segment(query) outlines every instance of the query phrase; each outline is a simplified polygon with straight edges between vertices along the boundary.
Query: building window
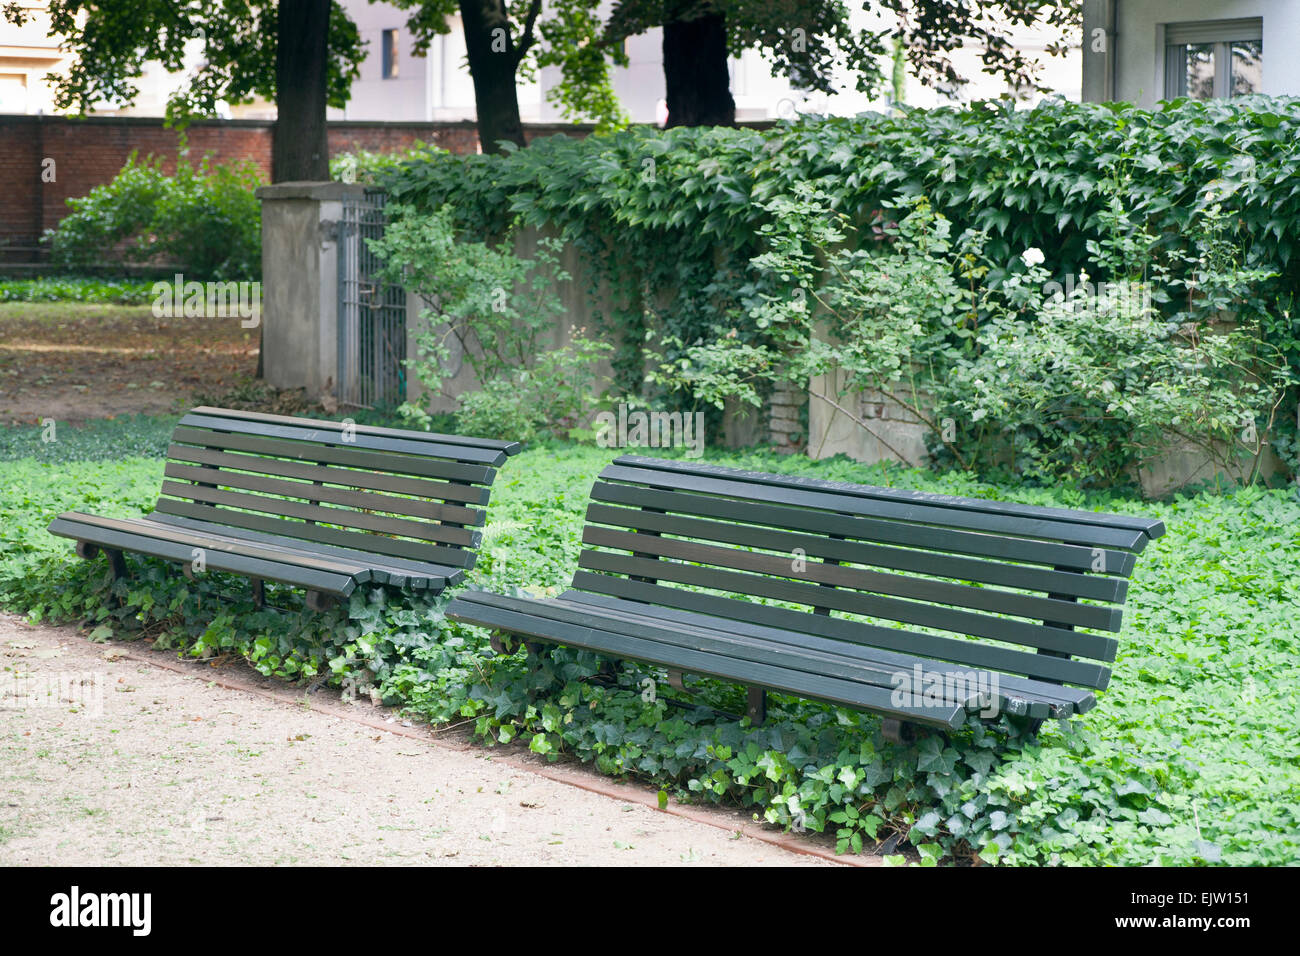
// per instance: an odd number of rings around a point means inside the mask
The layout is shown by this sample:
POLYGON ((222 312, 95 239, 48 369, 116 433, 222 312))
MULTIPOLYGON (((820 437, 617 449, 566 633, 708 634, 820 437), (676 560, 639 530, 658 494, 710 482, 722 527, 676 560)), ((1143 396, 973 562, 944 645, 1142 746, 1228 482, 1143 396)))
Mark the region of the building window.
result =
POLYGON ((382 75, 384 79, 397 78, 399 74, 398 51, 398 29, 387 29, 382 32, 382 75))
POLYGON ((1165 28, 1165 98, 1188 97, 1195 99, 1224 98, 1262 92, 1262 20, 1258 18, 1243 19, 1167 24, 1165 28))

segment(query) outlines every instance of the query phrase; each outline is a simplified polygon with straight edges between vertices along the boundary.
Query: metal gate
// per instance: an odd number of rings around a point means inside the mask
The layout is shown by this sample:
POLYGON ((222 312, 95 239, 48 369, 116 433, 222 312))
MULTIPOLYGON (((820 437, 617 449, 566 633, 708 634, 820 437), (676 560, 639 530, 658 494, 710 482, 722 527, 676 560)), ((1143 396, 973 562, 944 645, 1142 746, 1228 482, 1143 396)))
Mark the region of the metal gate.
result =
POLYGON ((338 304, 338 402, 340 406, 391 409, 406 399, 406 312, 404 288, 381 281, 376 275, 381 265, 365 240, 382 237, 385 223, 385 191, 367 188, 363 197, 345 199, 339 227, 338 252, 339 297, 338 304))

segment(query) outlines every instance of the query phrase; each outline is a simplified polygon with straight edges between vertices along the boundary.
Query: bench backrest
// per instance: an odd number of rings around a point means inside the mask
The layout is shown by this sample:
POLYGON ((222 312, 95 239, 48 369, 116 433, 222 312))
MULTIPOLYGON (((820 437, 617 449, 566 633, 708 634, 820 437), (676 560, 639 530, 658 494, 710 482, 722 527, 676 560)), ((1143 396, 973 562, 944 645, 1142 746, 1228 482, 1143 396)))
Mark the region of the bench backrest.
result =
POLYGON ((482 524, 496 467, 520 448, 514 443, 204 407, 197 407, 181 419, 172 436, 157 512, 260 532, 458 568, 473 568, 481 533, 473 529, 482 524))
POLYGON ((1097 688, 1105 687, 1116 651, 1121 611, 1137 552, 1165 530, 1159 520, 1025 505, 735 470, 695 463, 623 455, 603 471, 594 486, 575 589, 1045 680, 1097 688), (756 603, 754 597, 800 605, 800 611, 756 603))

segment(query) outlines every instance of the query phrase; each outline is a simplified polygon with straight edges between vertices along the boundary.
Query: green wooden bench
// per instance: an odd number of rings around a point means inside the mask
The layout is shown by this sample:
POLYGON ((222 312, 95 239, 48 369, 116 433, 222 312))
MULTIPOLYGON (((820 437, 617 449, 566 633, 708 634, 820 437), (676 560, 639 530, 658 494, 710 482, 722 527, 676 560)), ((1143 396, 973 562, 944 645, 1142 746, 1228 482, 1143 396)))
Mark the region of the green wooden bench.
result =
POLYGON ((508 649, 499 634, 516 635, 535 652, 537 642, 550 642, 661 666, 677 688, 687 671, 749 686, 749 717, 763 720, 768 690, 881 713, 891 739, 908 739, 917 724, 954 729, 975 713, 988 718, 1001 711, 1032 723, 1086 712, 1109 679, 1129 576, 1144 545, 1164 532, 1161 522, 1138 517, 1051 508, 734 470, 700 464, 623 455, 601 473, 592 490, 580 561, 569 590, 550 600, 465 590, 449 604, 448 617, 492 629, 497 648, 508 649))
POLYGON ((182 418, 171 437, 160 498, 149 516, 127 520, 76 512, 63 513, 50 524, 49 532, 76 540, 78 554, 88 559, 103 551, 115 576, 125 575, 124 551, 182 562, 188 575, 196 566, 250 577, 257 604, 264 603, 264 580, 307 589, 308 606, 319 611, 367 581, 438 591, 461 580, 473 564, 495 468, 520 449, 513 443, 198 406, 182 418))

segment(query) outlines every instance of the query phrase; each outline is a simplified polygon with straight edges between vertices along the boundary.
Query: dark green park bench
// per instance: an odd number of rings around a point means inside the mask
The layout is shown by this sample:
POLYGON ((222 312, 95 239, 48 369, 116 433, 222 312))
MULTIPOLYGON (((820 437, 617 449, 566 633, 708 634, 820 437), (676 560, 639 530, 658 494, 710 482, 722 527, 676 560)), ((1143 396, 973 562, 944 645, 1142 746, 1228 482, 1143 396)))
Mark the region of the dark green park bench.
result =
POLYGON ((764 720, 767 690, 880 713, 891 739, 909 739, 917 725, 954 729, 971 716, 1004 712, 1036 726, 1045 718, 1066 718, 1094 707, 1094 690, 1107 687, 1129 577, 1145 544, 1164 533, 1162 522, 1139 517, 1042 507, 736 470, 700 464, 623 455, 601 473, 592 490, 580 561, 569 590, 549 600, 465 590, 448 605, 448 617, 491 629, 497 649, 509 649, 499 634, 516 635, 535 653, 537 642, 550 642, 661 666, 680 690, 684 672, 747 685, 753 722, 764 720))
POLYGON ((461 580, 475 562, 485 511, 497 467, 520 448, 514 443, 198 406, 182 418, 171 437, 161 491, 153 512, 144 518, 118 519, 77 512, 63 513, 50 524, 49 532, 76 540, 78 554, 88 559, 103 551, 115 576, 125 575, 124 551, 182 562, 188 575, 195 565, 250 577, 256 602, 263 604, 265 580, 307 589, 308 606, 320 610, 367 582, 438 591, 461 580))

